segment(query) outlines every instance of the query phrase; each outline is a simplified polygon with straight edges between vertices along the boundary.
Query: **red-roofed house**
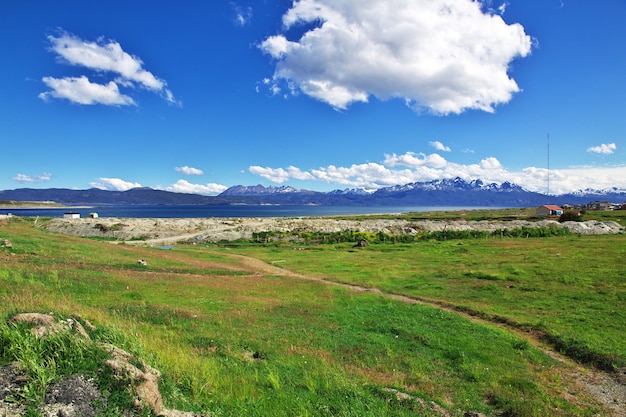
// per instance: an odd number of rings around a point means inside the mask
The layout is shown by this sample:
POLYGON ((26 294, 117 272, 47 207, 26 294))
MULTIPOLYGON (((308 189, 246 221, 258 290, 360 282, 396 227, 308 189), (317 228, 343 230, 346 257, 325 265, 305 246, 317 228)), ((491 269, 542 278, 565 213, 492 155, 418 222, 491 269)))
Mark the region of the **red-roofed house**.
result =
POLYGON ((559 216, 564 213, 563 212, 563 208, 560 207, 555 205, 544 205, 538 208, 537 207, 536 214, 538 216, 559 216))

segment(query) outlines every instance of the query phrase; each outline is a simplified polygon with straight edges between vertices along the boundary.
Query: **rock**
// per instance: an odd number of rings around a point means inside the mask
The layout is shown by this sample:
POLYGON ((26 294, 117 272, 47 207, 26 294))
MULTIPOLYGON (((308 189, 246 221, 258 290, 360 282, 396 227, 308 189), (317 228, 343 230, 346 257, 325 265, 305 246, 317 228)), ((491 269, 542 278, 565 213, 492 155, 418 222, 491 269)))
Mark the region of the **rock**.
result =
POLYGON ((383 388, 382 391, 393 395, 397 401, 409 401, 413 399, 413 397, 396 389, 390 388, 383 388))
POLYGON ((96 327, 91 323, 87 320, 83 318, 79 314, 75 313, 73 314, 72 315, 72 319, 73 318, 80 324, 81 320, 84 324, 84 328, 85 327, 91 331, 95 331, 96 329, 96 327))
POLYGON ((13 316, 9 321, 9 322, 26 324, 36 326, 31 329, 31 333, 38 338, 42 338, 52 334, 63 330, 63 326, 56 322, 54 317, 48 314, 34 313, 24 313, 13 316))
POLYGON ((130 362, 137 362, 131 354, 113 345, 105 345, 105 349, 111 354, 111 359, 104 361, 113 371, 117 378, 129 381, 130 386, 134 387, 134 391, 137 397, 136 404, 137 408, 147 407, 156 415, 161 415, 163 408, 163 401, 158 388, 158 379, 162 375, 159 371, 151 367, 143 361, 141 361, 142 370, 130 362))
POLYGON ((414 402, 423 408, 427 409, 441 417, 451 417, 450 412, 432 401, 427 401, 423 399, 418 397, 414 397, 408 394, 393 388, 383 388, 382 391, 389 394, 393 395, 397 401, 402 402, 414 402))
POLYGON ((90 340, 90 336, 89 335, 81 324, 80 322, 69 319, 65 322, 67 322, 71 329, 72 329, 82 338, 86 340, 90 340))
POLYGON ((50 314, 34 313, 21 313, 13 316, 8 322, 21 323, 36 326, 31 329, 31 333, 36 337, 41 338, 63 331, 72 331, 76 333, 82 338, 86 340, 90 340, 90 337, 78 320, 73 319, 61 320, 56 320, 54 316, 50 314))
POLYGON ((49 314, 33 313, 21 313, 13 316, 9 321, 15 323, 22 323, 35 325, 48 326, 52 326, 55 320, 53 316, 49 314))

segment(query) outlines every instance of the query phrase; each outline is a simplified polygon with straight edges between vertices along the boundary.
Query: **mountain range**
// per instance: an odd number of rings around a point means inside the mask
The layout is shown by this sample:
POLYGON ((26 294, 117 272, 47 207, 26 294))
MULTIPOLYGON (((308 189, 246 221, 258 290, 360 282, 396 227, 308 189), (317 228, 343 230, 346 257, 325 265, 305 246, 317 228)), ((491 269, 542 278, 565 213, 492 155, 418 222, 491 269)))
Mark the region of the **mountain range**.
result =
POLYGON ((596 190, 588 189, 561 195, 547 195, 526 190, 519 186, 508 182, 500 184, 484 182, 480 180, 467 181, 457 178, 412 183, 381 188, 371 192, 361 189, 350 189, 321 192, 295 188, 290 186, 233 186, 216 196, 207 196, 195 194, 178 193, 142 187, 123 191, 112 191, 97 189, 77 190, 56 188, 42 189, 25 188, 0 191, 0 201, 52 201, 66 205, 97 204, 135 205, 139 204, 162 205, 257 204, 349 206, 393 206, 506 207, 528 207, 546 204, 571 205, 586 204, 593 201, 626 202, 626 190, 615 188, 607 190, 596 190))

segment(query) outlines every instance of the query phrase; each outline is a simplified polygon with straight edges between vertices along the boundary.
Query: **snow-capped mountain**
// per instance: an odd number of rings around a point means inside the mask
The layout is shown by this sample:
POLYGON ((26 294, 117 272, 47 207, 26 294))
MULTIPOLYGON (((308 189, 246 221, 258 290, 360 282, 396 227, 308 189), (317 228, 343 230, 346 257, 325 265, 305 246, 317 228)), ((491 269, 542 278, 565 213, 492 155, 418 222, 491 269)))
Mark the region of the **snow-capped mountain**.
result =
POLYGON ((555 196, 528 191, 517 185, 507 182, 501 184, 484 182, 479 179, 468 181, 458 178, 412 183, 381 188, 377 190, 349 189, 320 192, 295 188, 290 186, 268 187, 261 185, 247 186, 237 185, 226 190, 218 196, 210 196, 176 193, 146 188, 137 188, 126 191, 107 191, 98 189, 80 190, 58 189, 21 189, 0 191, 0 200, 33 201, 53 201, 66 204, 222 204, 262 204, 348 206, 407 206, 424 207, 428 206, 455 207, 528 207, 546 204, 585 204, 595 201, 606 201, 616 203, 626 203, 626 190, 615 188, 604 190, 581 190, 577 192, 555 196))
POLYGON ((479 179, 468 182, 459 177, 452 179, 443 179, 424 182, 418 182, 381 188, 376 192, 395 193, 400 192, 423 191, 458 191, 462 190, 469 191, 473 191, 482 190, 498 192, 523 192, 524 190, 520 186, 506 182, 501 184, 493 183, 485 183, 479 179))
POLYGON ((276 187, 272 186, 266 187, 260 184, 253 186, 247 186, 239 185, 231 187, 226 190, 219 195, 224 196, 234 196, 257 195, 266 195, 281 194, 292 193, 305 192, 306 190, 297 189, 293 187, 289 186, 284 186, 276 187))
POLYGON ((376 191, 377 190, 369 190, 357 188, 350 188, 352 189, 347 189, 339 190, 339 189, 328 192, 329 195, 345 195, 364 196, 369 195, 376 191))
POLYGON ((593 190, 585 190, 578 193, 558 196, 547 196, 543 194, 526 190, 520 186, 509 182, 498 183, 487 183, 479 179, 468 181, 458 177, 450 179, 444 179, 390 186, 371 191, 360 189, 335 190, 325 193, 287 187, 241 186, 231 187, 218 197, 239 198, 243 204, 245 198, 247 203, 290 204, 348 205, 397 206, 483 206, 520 207, 540 205, 548 203, 555 204, 584 204, 599 199, 620 202, 626 201, 626 194, 617 189, 613 189, 600 192, 593 190))
POLYGON ((605 190, 600 190, 588 188, 584 190, 579 190, 571 193, 567 193, 566 195, 577 196, 582 196, 586 197, 595 195, 599 197, 606 196, 622 195, 626 197, 626 189, 622 189, 617 187, 613 187, 605 190))

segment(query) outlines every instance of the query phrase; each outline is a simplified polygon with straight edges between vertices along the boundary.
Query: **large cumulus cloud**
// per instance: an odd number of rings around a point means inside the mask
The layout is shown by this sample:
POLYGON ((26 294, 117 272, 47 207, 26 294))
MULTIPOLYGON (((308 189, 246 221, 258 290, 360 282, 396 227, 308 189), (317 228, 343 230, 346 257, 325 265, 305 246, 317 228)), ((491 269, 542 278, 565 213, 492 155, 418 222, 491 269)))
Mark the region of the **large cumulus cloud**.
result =
POLYGON ((532 40, 520 24, 507 24, 500 15, 482 10, 480 2, 469 0, 389 0, 382 2, 378 0, 299 0, 283 16, 284 33, 268 37, 261 43, 260 48, 276 60, 272 86, 285 85, 293 92, 301 92, 343 110, 355 102, 367 102, 372 95, 380 99, 401 98, 416 111, 428 111, 438 114, 461 113, 469 108, 492 112, 496 105, 508 102, 520 88, 508 74, 511 61, 518 57, 525 57, 531 52, 532 40), (299 39, 289 40, 290 30, 305 31, 299 39))

